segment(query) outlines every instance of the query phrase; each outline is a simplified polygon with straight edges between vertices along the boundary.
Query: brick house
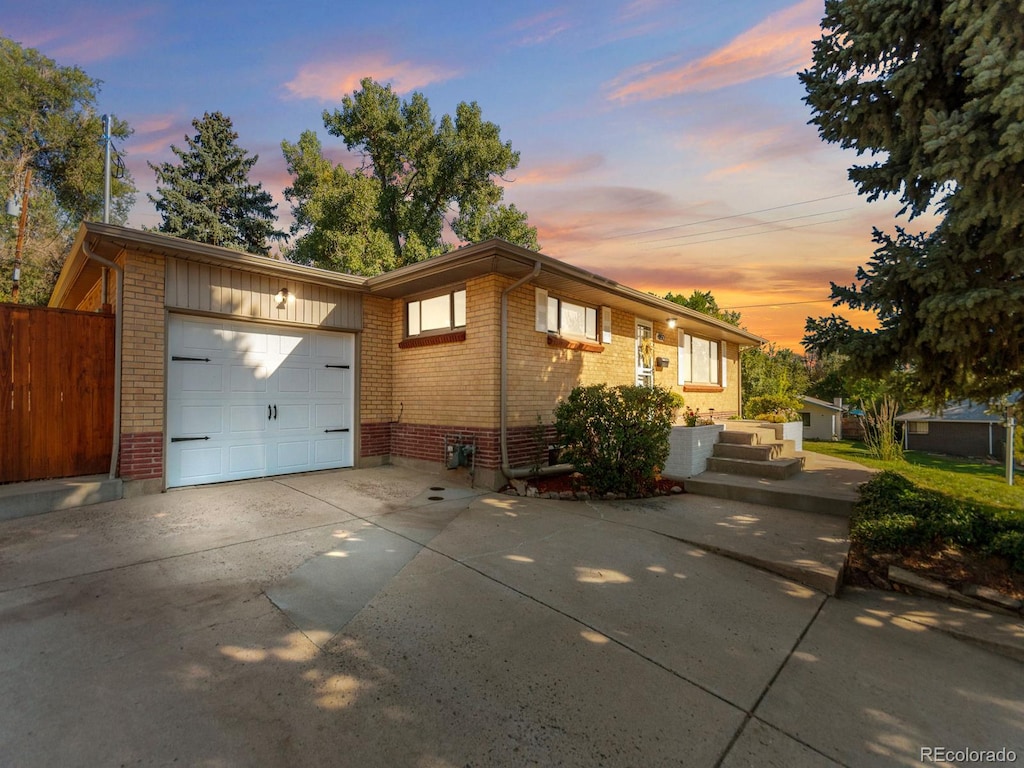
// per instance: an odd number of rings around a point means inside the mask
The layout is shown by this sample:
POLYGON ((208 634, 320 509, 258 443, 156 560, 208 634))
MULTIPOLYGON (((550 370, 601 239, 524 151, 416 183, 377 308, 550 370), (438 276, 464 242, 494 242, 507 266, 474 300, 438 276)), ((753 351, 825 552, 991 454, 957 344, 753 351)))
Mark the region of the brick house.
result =
POLYGON ((83 224, 51 298, 50 306, 97 311, 106 306, 117 314, 118 381, 115 402, 116 463, 127 494, 158 492, 170 487, 330 468, 398 463, 436 466, 449 462, 471 468, 477 485, 500 488, 508 475, 545 462, 555 404, 577 384, 656 384, 682 392, 689 406, 725 416, 741 412, 739 350, 763 341, 753 334, 544 255, 492 239, 376 277, 345 275, 119 226, 83 224))

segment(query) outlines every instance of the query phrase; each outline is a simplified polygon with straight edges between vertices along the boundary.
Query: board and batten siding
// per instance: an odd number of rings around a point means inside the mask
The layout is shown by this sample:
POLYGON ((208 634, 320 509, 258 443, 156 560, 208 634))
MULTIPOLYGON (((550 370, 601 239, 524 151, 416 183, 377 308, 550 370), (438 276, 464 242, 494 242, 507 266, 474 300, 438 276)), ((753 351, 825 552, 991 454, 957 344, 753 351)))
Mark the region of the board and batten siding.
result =
POLYGON ((220 266, 166 258, 165 302, 171 308, 318 327, 357 331, 362 329, 362 302, 360 293, 339 288, 220 266), (292 298, 285 308, 278 309, 275 296, 281 288, 287 288, 292 298))

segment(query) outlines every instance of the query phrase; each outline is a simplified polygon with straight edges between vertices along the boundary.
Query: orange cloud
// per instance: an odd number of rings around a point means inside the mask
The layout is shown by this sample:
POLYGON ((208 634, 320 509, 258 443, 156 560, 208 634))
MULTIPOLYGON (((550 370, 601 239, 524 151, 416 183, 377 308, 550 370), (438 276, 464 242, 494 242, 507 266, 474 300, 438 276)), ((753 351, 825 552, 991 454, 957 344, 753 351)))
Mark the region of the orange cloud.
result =
POLYGON ((366 76, 383 83, 390 83, 396 92, 406 93, 433 83, 447 80, 457 75, 456 71, 435 65, 391 60, 381 54, 369 53, 345 60, 316 62, 303 66, 295 77, 284 86, 290 96, 335 102, 359 89, 361 80, 366 76))
POLYGON ((579 176, 604 165, 606 159, 601 155, 596 153, 560 162, 555 162, 547 164, 531 164, 523 171, 513 171, 510 180, 517 185, 530 185, 555 184, 563 182, 572 177, 579 176))
POLYGON ((712 91, 773 75, 790 74, 810 64, 811 42, 820 35, 821 0, 802 0, 797 3, 769 17, 703 58, 679 64, 674 59, 647 63, 628 71, 611 83, 609 98, 614 101, 648 100, 686 93, 712 91))

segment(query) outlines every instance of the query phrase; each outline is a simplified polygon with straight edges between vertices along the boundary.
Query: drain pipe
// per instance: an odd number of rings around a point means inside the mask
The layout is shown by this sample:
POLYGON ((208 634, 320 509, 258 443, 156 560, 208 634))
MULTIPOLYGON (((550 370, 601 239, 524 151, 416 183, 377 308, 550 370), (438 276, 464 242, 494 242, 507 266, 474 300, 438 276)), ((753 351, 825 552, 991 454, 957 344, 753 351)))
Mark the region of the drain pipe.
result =
POLYGON ((573 465, 565 464, 542 467, 528 467, 514 469, 510 467, 508 453, 508 325, 508 297, 510 293, 533 280, 541 273, 541 261, 536 261, 532 272, 502 291, 501 298, 500 336, 500 436, 501 470, 507 479, 520 479, 529 477, 562 474, 573 471, 573 465))
POLYGON ((83 239, 82 250, 86 257, 101 264, 104 268, 103 275, 103 293, 106 294, 106 271, 110 269, 114 270, 117 276, 115 320, 114 401, 112 448, 109 475, 109 479, 115 479, 119 455, 121 413, 122 363, 123 308, 124 282, 124 271, 123 267, 91 251, 87 242, 83 239))

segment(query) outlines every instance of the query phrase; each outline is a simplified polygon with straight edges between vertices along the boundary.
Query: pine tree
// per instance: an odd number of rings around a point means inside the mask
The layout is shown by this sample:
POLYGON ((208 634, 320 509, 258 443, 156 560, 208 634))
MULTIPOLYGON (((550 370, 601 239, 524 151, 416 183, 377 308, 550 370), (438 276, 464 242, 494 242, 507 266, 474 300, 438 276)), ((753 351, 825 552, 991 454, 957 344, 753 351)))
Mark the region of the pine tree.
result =
POLYGON ((805 345, 818 352, 843 352, 858 372, 882 374, 899 367, 913 370, 922 392, 932 399, 997 396, 1024 386, 1024 70, 1024 6, 1014 0, 826 0, 822 38, 815 44, 812 68, 800 75, 821 137, 870 158, 871 162, 851 168, 849 177, 870 200, 891 195, 901 200, 910 218, 932 210, 942 219, 934 231, 915 233, 901 227, 893 234, 875 230, 876 251, 869 265, 857 272, 858 285, 832 287, 835 301, 876 313, 880 326, 876 331, 852 327, 840 316, 808 320, 805 345))
POLYGON ((149 164, 157 175, 157 196, 148 195, 163 219, 157 231, 198 242, 238 249, 259 255, 269 255, 269 240, 284 240, 286 233, 274 229, 276 206, 261 184, 250 184, 249 173, 259 158, 235 144, 238 137, 229 118, 217 111, 191 122, 197 133, 193 137, 186 136, 187 150, 172 145, 171 149, 178 159, 178 163, 149 164))

